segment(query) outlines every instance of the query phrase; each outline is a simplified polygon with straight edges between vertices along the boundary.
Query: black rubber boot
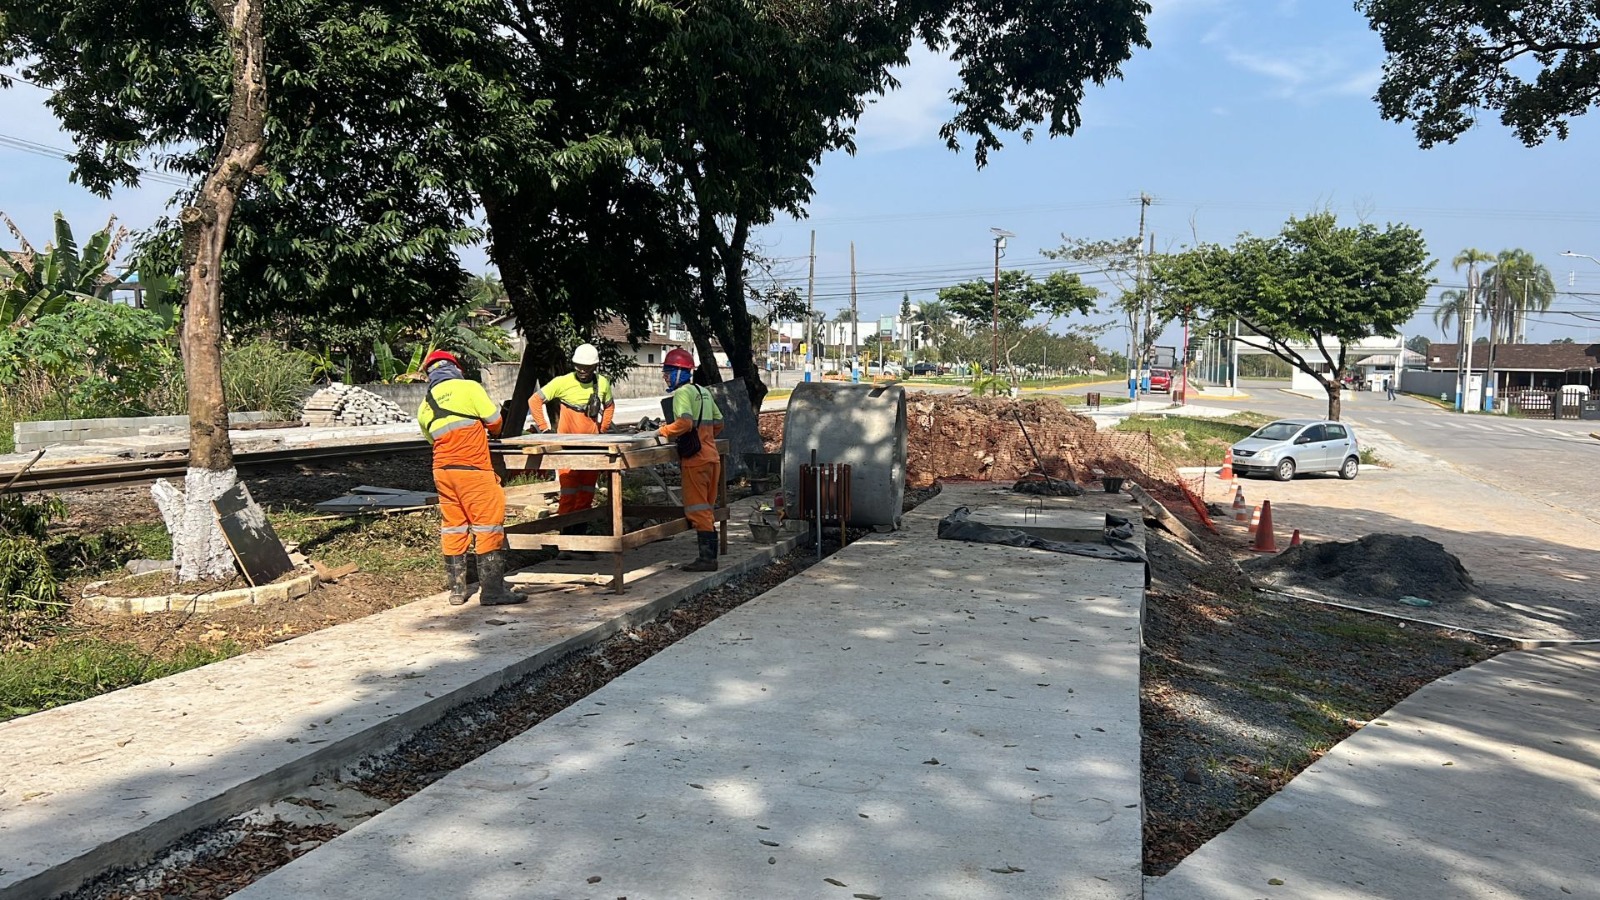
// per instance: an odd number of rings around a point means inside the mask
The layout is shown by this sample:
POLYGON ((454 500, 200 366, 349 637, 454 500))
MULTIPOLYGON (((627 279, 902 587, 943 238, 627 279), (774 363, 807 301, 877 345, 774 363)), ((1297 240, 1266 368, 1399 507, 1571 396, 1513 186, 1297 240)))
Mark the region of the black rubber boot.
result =
POLYGON ((467 583, 467 573, 468 563, 466 555, 446 555, 444 559, 447 577, 448 599, 450 605, 457 606, 465 604, 468 596, 467 583))
POLYGON ((697 532, 698 550, 698 556, 696 560, 683 566, 682 571, 699 572, 717 571, 717 545, 718 535, 716 531, 706 532, 697 532))
POLYGON ((478 565, 480 580, 479 603, 484 606, 510 605, 523 603, 527 601, 526 597, 507 590, 504 580, 506 562, 503 549, 478 554, 478 565))

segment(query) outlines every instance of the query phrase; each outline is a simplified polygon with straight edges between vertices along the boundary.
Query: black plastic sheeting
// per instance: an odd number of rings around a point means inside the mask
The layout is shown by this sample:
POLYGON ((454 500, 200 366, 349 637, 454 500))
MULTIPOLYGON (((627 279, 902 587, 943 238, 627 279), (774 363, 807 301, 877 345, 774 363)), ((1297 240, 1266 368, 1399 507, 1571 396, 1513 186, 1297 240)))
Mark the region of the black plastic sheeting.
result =
POLYGON ((1135 528, 1129 519, 1110 514, 1106 515, 1105 544, 1046 540, 1021 530, 992 526, 972 521, 970 508, 963 506, 956 509, 938 522, 937 538, 1031 548, 1108 560, 1146 563, 1148 573, 1147 559, 1139 547, 1131 541, 1135 528))

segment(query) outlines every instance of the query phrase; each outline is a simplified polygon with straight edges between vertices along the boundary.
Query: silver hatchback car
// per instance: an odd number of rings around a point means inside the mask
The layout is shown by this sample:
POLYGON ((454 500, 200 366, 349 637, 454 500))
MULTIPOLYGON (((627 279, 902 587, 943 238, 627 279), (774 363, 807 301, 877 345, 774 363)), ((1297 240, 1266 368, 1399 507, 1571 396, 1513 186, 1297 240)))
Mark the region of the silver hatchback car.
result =
POLYGON ((1290 481, 1297 472, 1335 472, 1344 480, 1354 479, 1359 471, 1360 447, 1354 431, 1346 424, 1333 421, 1309 419, 1284 419, 1267 424, 1232 446, 1234 472, 1242 474, 1270 474, 1278 481, 1290 481))

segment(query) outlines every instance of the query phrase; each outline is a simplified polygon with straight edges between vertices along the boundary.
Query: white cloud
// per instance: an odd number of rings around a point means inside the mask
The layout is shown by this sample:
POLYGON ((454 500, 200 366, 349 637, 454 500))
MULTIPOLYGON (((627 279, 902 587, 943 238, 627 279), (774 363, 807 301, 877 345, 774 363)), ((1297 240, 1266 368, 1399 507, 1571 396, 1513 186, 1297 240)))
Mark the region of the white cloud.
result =
POLYGON ((958 66, 954 61, 919 46, 910 52, 910 66, 894 71, 901 84, 899 88, 869 104, 857 127, 857 144, 862 153, 891 152, 919 145, 942 145, 937 129, 952 116, 954 108, 948 94, 959 83, 958 66))
POLYGON ((1359 67, 1344 50, 1324 46, 1290 49, 1272 54, 1255 53, 1229 47, 1224 50, 1225 59, 1238 68, 1264 77, 1272 86, 1270 94, 1280 98, 1309 103, 1330 96, 1370 96, 1376 89, 1381 76, 1381 69, 1373 66, 1359 67))

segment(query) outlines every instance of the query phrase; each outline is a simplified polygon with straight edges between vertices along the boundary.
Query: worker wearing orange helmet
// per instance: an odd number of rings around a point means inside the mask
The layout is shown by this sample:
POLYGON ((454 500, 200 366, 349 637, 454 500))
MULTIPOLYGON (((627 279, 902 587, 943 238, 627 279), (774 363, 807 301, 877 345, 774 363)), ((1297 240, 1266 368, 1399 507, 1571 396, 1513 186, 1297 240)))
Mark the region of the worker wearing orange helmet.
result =
POLYGON ((458 359, 447 351, 435 350, 422 363, 429 384, 417 414, 418 424, 432 447, 434 477, 442 520, 441 537, 451 605, 462 605, 467 601, 467 552, 475 541, 480 585, 479 602, 486 606, 521 603, 527 600, 505 588, 505 496, 493 466, 488 444, 489 435, 498 435, 503 427, 500 412, 481 385, 465 378, 458 359))
POLYGON ((677 347, 667 353, 663 365, 663 379, 672 395, 673 419, 657 430, 661 437, 678 441, 685 516, 694 528, 697 538, 698 556, 696 560, 681 567, 683 571, 713 571, 717 570, 718 538, 714 513, 721 477, 722 463, 714 442, 723 429, 723 415, 709 391, 690 382, 695 361, 687 351, 677 347), (683 442, 692 431, 696 435, 698 447, 688 454, 683 442))
MULTIPOLYGON (((609 379, 598 372, 599 354, 593 345, 586 343, 577 347, 572 356, 573 371, 548 381, 530 400, 530 411, 538 433, 551 432, 546 407, 547 401, 555 401, 560 408, 555 430, 557 434, 597 434, 609 431, 614 418, 615 404, 609 379)), ((557 470, 559 489, 558 514, 578 512, 592 508, 599 473, 594 471, 557 470)))

